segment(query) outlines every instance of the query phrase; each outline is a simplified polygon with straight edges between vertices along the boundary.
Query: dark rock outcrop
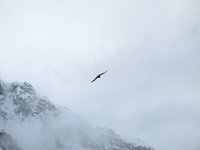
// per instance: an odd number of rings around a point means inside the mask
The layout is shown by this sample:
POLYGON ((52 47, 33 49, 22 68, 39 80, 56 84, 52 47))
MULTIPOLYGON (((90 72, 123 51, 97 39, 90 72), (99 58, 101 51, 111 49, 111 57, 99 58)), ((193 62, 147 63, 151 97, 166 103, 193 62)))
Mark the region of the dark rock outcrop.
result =
POLYGON ((1 83, 0 84, 0 95, 3 95, 3 89, 1 83))
POLYGON ((19 148, 16 142, 10 135, 5 132, 6 131, 1 130, 0 133, 0 150, 21 150, 23 149, 19 148))

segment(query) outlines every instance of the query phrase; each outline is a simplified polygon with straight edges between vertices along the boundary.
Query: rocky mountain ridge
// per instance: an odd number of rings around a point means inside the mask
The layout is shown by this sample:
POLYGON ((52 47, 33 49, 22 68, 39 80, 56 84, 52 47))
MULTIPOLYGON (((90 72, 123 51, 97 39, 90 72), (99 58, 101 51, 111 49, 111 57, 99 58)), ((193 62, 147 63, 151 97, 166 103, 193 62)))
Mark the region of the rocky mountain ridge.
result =
POLYGON ((31 134, 39 133, 38 136, 34 136, 34 138, 29 140, 30 143, 34 142, 39 139, 45 143, 39 143, 39 150, 69 150, 112 150, 153 150, 153 148, 143 145, 137 145, 139 144, 124 141, 121 137, 109 129, 101 128, 94 128, 85 122, 76 117, 70 114, 70 110, 66 109, 65 107, 61 107, 54 104, 46 97, 40 96, 35 90, 32 85, 26 82, 21 83, 19 82, 10 83, 6 83, 0 80, 0 119, 11 124, 11 127, 8 128, 6 122, 4 126, 0 124, 0 128, 7 128, 7 129, 11 135, 9 135, 5 132, 1 132, 2 137, 10 139, 11 143, 15 143, 10 146, 16 148, 5 148, 8 144, 4 143, 0 143, 0 150, 21 150, 17 145, 17 143, 11 138, 14 124, 21 124, 18 126, 19 131, 14 137, 20 137, 14 140, 18 141, 22 141, 20 146, 23 149, 29 150, 29 148, 23 146, 23 140, 19 134, 25 135, 22 137, 27 137, 26 132, 31 132, 31 134), (30 124, 27 129, 19 128, 27 122, 30 124), (51 144, 44 146, 47 140, 51 144), (35 128, 36 124, 40 124, 39 128, 35 128), (30 131, 30 129, 35 130, 35 133, 30 131), (63 114, 68 114, 63 117, 62 119, 63 114), (31 122, 30 121, 31 119, 36 120, 31 122), (18 122, 16 123, 16 119, 18 122), (48 119, 51 118, 52 120, 48 119))
POLYGON ((10 119, 17 118, 22 120, 28 117, 37 117, 39 118, 46 114, 51 113, 58 113, 59 111, 59 107, 58 107, 51 102, 47 97, 43 97, 38 94, 32 86, 32 85, 26 82, 22 83, 18 82, 16 82, 9 84, 2 81, 0 83, 0 116, 5 119, 10 119))

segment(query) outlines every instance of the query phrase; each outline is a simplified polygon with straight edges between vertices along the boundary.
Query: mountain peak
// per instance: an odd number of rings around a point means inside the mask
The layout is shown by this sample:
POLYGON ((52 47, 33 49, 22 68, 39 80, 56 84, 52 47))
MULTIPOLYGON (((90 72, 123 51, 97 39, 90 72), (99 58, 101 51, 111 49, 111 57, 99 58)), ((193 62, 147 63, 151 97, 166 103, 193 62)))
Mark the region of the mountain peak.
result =
POLYGON ((12 118, 24 119, 27 117, 40 117, 46 113, 54 112, 57 110, 56 105, 49 101, 47 97, 41 96, 37 94, 35 90, 31 84, 27 82, 14 82, 10 84, 1 81, 0 86, 0 116, 5 119, 14 119, 12 118))
MULTIPOLYGON (((34 149, 43 150, 62 150, 66 149, 75 150, 116 150, 152 150, 154 149, 145 146, 137 145, 133 143, 125 141, 111 129, 101 128, 94 128, 75 115, 70 111, 66 111, 66 107, 60 107, 51 102, 47 97, 39 95, 30 83, 26 82, 20 82, 6 83, 1 80, 0 85, 0 119, 6 124, 2 124, 8 133, 12 135, 19 144, 22 149, 30 150, 34 149), (29 142, 31 144, 24 144, 24 140, 29 142), (36 146, 38 148, 32 148, 36 146)), ((4 131, 0 131, 0 139, 10 138, 11 143, 13 142, 10 135, 7 135, 4 131)), ((0 150, 9 145, 10 143, 0 143, 0 150)), ((16 144, 11 144, 17 148, 12 150, 22 150, 16 147, 16 144)), ((2 129, 0 121, 0 129, 2 129)), ((10 150, 12 149, 6 148, 10 150)))

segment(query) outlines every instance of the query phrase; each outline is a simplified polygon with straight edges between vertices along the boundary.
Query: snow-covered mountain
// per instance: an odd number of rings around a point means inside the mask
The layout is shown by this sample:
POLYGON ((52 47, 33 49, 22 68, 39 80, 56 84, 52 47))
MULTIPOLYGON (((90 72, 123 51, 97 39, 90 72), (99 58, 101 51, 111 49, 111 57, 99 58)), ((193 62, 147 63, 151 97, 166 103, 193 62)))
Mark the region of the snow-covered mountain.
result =
POLYGON ((26 82, 22 83, 16 82, 9 84, 2 81, 0 81, 0 116, 5 119, 12 119, 17 118, 22 120, 28 117, 39 117, 39 118, 44 115, 50 113, 54 113, 54 114, 59 112, 59 107, 56 107, 53 103, 49 101, 47 97, 42 97, 39 95, 37 93, 32 86, 32 85, 26 82))
POLYGON ((11 83, 6 83, 0 80, 0 130, 5 130, 0 133, 0 138, 3 139, 7 138, 10 141, 6 142, 0 142, 0 150, 20 150, 17 145, 25 150, 36 150, 34 149, 43 150, 153 150, 153 148, 138 144, 125 141, 118 135, 109 129, 103 128, 94 128, 84 121, 79 117, 65 107, 55 105, 46 97, 40 96, 35 90, 32 85, 26 82, 22 83, 17 82, 11 83), (5 148, 10 143, 15 143, 10 145, 15 148, 5 148))

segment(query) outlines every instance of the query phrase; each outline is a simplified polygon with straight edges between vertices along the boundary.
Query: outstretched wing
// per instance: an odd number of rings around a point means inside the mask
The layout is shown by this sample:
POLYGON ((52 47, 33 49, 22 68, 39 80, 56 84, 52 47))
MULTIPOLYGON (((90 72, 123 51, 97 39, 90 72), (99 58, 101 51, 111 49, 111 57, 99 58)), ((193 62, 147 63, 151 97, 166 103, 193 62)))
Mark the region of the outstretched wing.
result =
POLYGON ((94 82, 97 78, 97 77, 91 81, 92 82, 94 82))
POLYGON ((100 76, 106 73, 107 71, 106 69, 106 71, 98 75, 100 76))

